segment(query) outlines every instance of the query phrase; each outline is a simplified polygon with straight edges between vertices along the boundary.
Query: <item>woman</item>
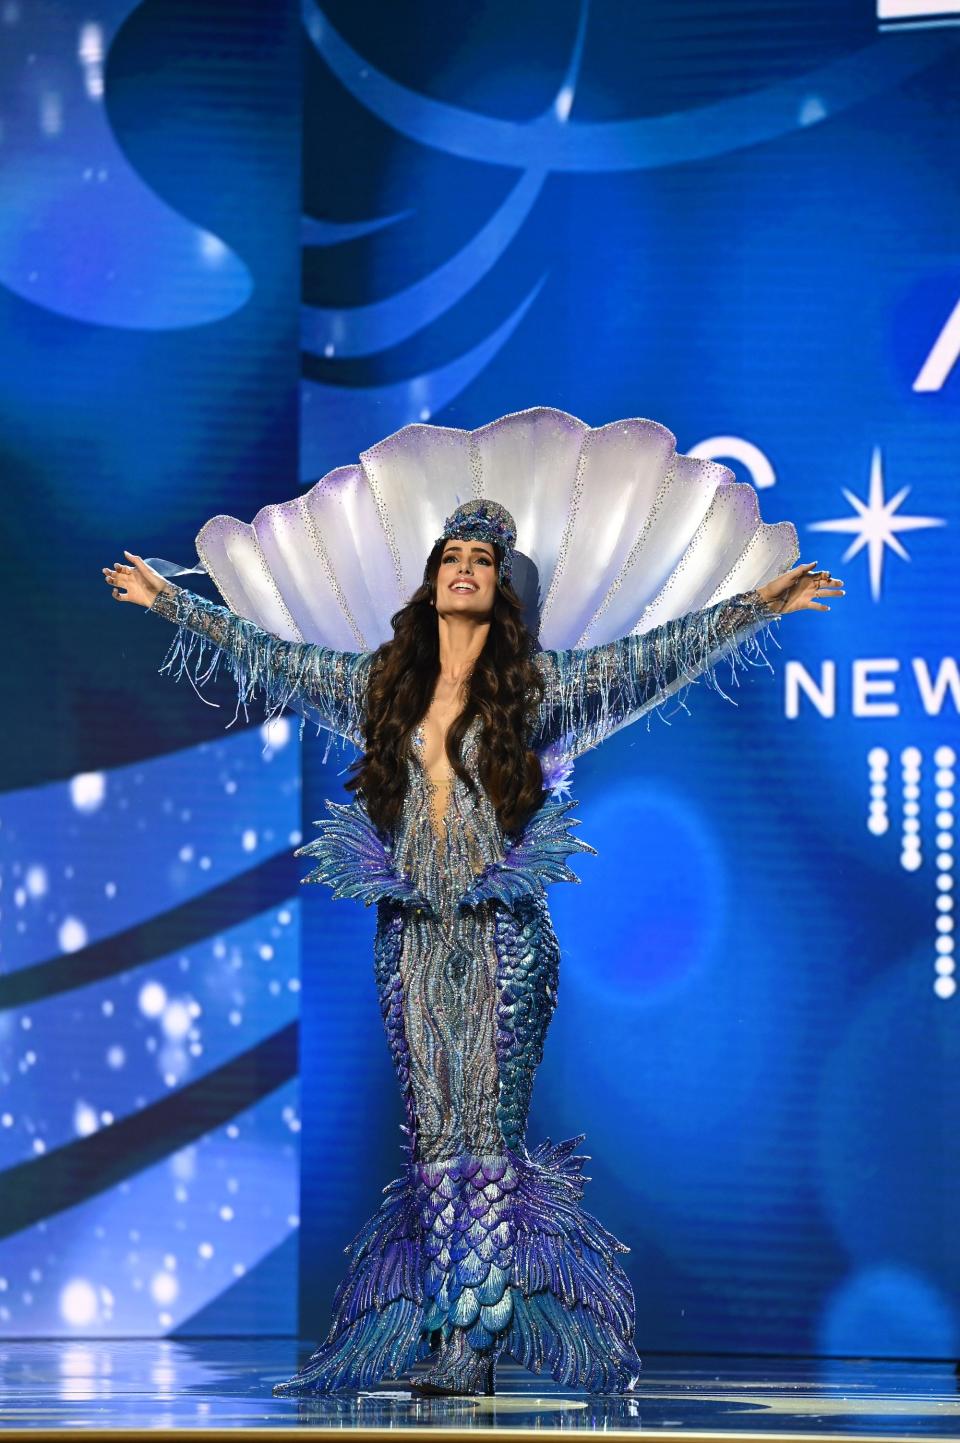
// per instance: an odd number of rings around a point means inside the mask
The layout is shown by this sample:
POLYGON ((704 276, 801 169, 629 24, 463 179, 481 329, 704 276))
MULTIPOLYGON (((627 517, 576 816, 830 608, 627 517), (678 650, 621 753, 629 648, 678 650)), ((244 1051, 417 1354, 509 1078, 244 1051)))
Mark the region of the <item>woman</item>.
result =
POLYGON ((723 656, 742 663, 774 620, 797 610, 825 610, 841 584, 807 562, 762 586, 648 631, 582 650, 536 652, 510 578, 517 532, 511 515, 495 501, 475 500, 456 508, 429 554, 421 586, 393 619, 394 637, 374 652, 344 652, 282 639, 166 580, 137 556, 103 571, 116 599, 146 606, 178 627, 174 647, 186 665, 197 636, 231 665, 243 699, 260 690, 272 704, 308 700, 328 726, 360 747, 350 807, 333 805, 317 839, 297 852, 318 859, 310 879, 378 906, 375 972, 387 1037, 407 1109, 408 1163, 349 1248, 350 1266, 337 1292, 329 1336, 295 1377, 273 1389, 279 1394, 322 1393, 400 1376, 433 1351, 429 1366, 410 1381, 417 1392, 459 1395, 494 1389, 494 1363, 501 1351, 563 1383, 596 1392, 628 1392, 639 1378, 632 1288, 615 1255, 628 1249, 582 1207, 580 1137, 529 1151, 524 1138, 532 1085, 556 999, 559 951, 545 900, 545 882, 576 878, 564 861, 572 852, 594 850, 569 835, 571 803, 555 799, 573 759, 664 697, 712 671, 723 656))

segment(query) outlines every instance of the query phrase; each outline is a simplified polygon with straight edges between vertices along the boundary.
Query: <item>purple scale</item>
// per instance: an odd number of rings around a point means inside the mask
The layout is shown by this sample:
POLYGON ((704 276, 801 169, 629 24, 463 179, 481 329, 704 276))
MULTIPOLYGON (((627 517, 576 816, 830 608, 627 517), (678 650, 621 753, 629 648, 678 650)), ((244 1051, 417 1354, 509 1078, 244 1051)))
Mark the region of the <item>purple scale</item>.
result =
POLYGON ((482 1194, 476 1194, 470 1202, 468 1210, 471 1217, 479 1222, 483 1222, 486 1219, 489 1212, 489 1205, 482 1194))
POLYGON ((500 1261, 498 1254, 499 1250, 490 1235, 484 1235, 483 1238, 474 1243, 474 1249, 477 1255, 486 1263, 500 1261))
POLYGON ((450 1246, 450 1255, 451 1259, 455 1264, 459 1264, 471 1251, 471 1245, 462 1231, 458 1231, 454 1236, 453 1240, 450 1246))
POLYGON ((455 1211, 452 1201, 448 1201, 441 1211, 436 1216, 436 1226, 448 1236, 452 1232, 455 1220, 455 1211))
POLYGON ((427 1233, 424 1240, 424 1252, 429 1259, 436 1258, 439 1254, 443 1245, 443 1240, 439 1237, 431 1233, 427 1233))

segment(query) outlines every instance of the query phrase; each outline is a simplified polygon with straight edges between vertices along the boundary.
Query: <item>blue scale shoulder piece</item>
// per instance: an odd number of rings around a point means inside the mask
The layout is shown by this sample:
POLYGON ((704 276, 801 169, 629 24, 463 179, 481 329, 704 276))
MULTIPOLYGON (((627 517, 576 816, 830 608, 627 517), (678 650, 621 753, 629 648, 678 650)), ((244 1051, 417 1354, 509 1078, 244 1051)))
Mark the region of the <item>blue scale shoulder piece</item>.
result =
POLYGON ((520 898, 539 893, 544 883, 563 881, 579 882, 579 878, 566 864, 566 857, 576 852, 597 853, 595 848, 571 835, 570 828, 581 824, 566 814, 579 804, 574 799, 563 802, 547 800, 529 820, 515 842, 509 845, 503 860, 489 863, 458 902, 460 908, 473 907, 484 901, 497 901, 507 905, 520 898))
POLYGON ((366 906, 385 900, 418 907, 432 914, 431 903, 394 864, 391 846, 377 829, 361 800, 357 797, 352 803, 343 805, 327 800, 324 804, 332 816, 314 822, 321 835, 295 851, 294 856, 306 855, 316 860, 316 867, 300 881, 323 883, 332 887, 334 898, 348 898, 362 900, 366 906))

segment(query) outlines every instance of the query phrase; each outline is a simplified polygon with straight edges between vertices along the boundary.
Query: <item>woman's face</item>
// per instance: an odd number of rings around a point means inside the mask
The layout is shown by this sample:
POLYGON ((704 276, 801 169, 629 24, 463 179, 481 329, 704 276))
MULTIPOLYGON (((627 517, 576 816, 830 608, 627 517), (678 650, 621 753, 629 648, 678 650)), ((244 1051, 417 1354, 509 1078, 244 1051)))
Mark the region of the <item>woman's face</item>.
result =
POLYGON ((436 579, 436 608, 438 615, 467 615, 479 618, 488 616, 493 610, 497 581, 497 565, 493 543, 452 539, 445 542, 436 579))

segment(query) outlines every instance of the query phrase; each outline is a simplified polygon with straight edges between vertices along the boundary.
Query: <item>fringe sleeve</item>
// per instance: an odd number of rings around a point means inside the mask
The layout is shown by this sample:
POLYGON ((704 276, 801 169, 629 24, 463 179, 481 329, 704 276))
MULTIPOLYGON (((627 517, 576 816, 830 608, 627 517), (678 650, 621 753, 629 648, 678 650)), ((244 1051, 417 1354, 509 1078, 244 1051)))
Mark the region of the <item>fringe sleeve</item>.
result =
POLYGON ((373 653, 337 651, 313 643, 286 641, 265 631, 230 610, 169 581, 147 610, 175 624, 176 632, 160 671, 180 680, 184 672, 206 705, 219 705, 202 696, 198 688, 216 674, 223 659, 237 682, 238 700, 231 727, 242 709, 248 721, 247 704, 259 692, 263 692, 267 721, 280 714, 287 705, 301 712, 301 737, 306 712, 321 726, 363 748, 364 740, 365 692, 373 653), (203 662, 208 647, 211 653, 204 671, 203 662))
POLYGON ((540 708, 534 745, 539 751, 549 747, 553 764, 568 760, 599 744, 615 731, 645 715, 655 711, 666 721, 662 707, 667 698, 679 692, 679 707, 690 713, 682 697, 688 686, 703 677, 711 688, 736 705, 719 684, 716 669, 725 656, 731 660, 731 679, 738 685, 737 667, 762 663, 774 670, 760 643, 772 635, 772 623, 781 619, 754 589, 651 629, 643 635, 631 635, 592 648, 539 652, 534 656, 547 685, 540 708))

